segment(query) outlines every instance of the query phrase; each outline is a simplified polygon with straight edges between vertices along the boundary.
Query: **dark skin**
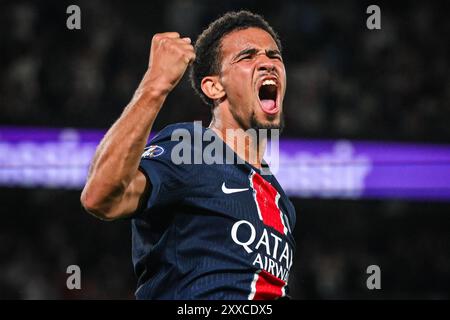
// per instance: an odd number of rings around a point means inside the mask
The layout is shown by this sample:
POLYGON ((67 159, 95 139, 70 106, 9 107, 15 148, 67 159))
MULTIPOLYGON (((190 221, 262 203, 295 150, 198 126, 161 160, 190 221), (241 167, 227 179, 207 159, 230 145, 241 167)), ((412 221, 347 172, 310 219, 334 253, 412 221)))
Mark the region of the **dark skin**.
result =
MULTIPOLYGON (((153 123, 167 96, 180 80, 189 65, 196 57, 189 38, 180 38, 179 33, 156 34, 152 41, 149 67, 133 98, 120 117, 110 129, 98 147, 92 163, 88 179, 81 196, 81 202, 87 211, 103 220, 114 220, 132 215, 139 207, 149 183, 143 173, 138 170, 140 159, 153 123)), ((221 44, 221 71, 219 75, 205 77, 201 84, 203 92, 216 102, 213 118, 210 127, 242 158, 259 167, 265 150, 266 140, 255 142, 250 138, 246 144, 238 144, 234 138, 230 141, 226 134, 226 129, 242 129, 239 134, 245 136, 245 130, 251 127, 251 118, 264 126, 276 127, 280 125, 283 101, 286 85, 286 77, 284 65, 276 43, 268 33, 258 28, 249 28, 232 32, 224 37, 221 44), (264 79, 270 79, 277 84, 276 106, 269 114, 263 110, 259 101, 258 89, 264 79), (258 155, 254 161, 249 160, 249 151, 253 151, 258 155)))

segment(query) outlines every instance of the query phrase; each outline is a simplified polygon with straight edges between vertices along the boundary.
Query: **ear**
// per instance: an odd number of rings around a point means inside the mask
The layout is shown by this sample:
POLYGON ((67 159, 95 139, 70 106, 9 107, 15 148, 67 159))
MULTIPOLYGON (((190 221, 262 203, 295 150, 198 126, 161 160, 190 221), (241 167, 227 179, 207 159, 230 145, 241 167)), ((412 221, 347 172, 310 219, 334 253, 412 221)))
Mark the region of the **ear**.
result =
POLYGON ((202 79, 201 84, 201 88, 204 94, 209 98, 213 100, 218 100, 222 99, 225 95, 225 91, 222 85, 219 80, 219 76, 207 76, 202 79))

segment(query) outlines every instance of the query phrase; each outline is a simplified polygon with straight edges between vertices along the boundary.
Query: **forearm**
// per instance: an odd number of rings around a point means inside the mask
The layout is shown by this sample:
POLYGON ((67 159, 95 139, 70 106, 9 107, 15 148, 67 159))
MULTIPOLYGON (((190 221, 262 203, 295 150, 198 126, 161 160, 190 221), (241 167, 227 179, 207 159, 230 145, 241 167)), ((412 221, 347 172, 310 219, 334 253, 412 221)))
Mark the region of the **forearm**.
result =
POLYGON ((106 211, 120 201, 130 183, 136 174, 141 156, 155 119, 167 95, 166 91, 154 87, 148 83, 148 79, 144 77, 133 98, 127 106, 120 117, 108 131, 98 147, 91 164, 86 185, 82 194, 82 204, 90 211, 106 211))
POLYGON ((81 202, 88 211, 101 218, 113 219, 129 215, 135 211, 145 191, 147 181, 144 175, 138 171, 140 159, 155 119, 167 96, 180 80, 189 65, 195 58, 194 49, 189 38, 180 38, 179 34, 175 32, 155 34, 152 39, 148 69, 135 93, 133 98, 120 117, 103 138, 94 156, 89 172, 87 182, 81 196, 81 202))

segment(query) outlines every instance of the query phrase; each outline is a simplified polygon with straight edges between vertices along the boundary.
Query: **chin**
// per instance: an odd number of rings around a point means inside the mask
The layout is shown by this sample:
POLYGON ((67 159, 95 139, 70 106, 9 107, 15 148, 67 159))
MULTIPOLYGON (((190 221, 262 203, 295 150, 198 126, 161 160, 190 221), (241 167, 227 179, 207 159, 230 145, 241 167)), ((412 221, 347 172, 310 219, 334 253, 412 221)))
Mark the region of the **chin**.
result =
POLYGON ((256 113, 254 113, 251 118, 251 128, 258 130, 259 129, 264 129, 268 130, 272 129, 276 129, 280 130, 280 134, 284 128, 284 119, 282 114, 281 113, 276 115, 270 116, 264 114, 263 118, 265 118, 266 119, 261 119, 254 114, 256 113))

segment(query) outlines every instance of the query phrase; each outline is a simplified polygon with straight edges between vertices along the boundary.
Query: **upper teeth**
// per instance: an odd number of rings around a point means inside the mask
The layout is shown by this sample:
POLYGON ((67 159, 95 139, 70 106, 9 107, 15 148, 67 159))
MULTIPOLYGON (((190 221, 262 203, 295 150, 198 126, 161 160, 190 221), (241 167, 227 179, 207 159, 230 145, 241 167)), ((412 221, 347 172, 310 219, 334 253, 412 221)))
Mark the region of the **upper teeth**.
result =
POLYGON ((264 80, 262 84, 263 85, 276 85, 276 82, 273 80, 267 79, 269 80, 264 80))

